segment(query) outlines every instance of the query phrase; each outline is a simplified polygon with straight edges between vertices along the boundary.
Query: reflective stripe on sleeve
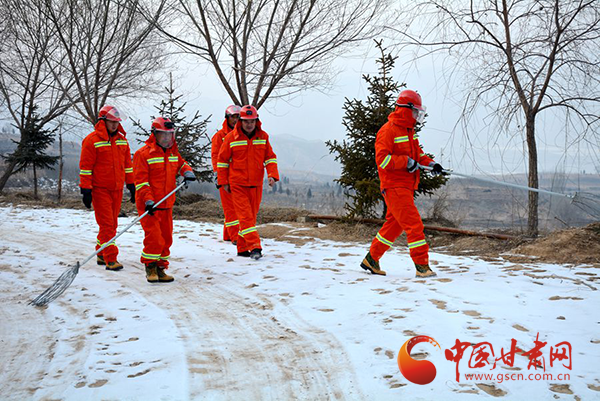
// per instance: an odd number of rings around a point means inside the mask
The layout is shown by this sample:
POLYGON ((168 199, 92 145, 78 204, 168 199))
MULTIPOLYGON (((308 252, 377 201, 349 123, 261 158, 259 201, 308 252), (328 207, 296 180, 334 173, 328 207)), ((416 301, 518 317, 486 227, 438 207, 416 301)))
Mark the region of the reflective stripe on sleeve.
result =
POLYGON ((389 163, 391 159, 391 155, 387 155, 384 159, 380 166, 384 170, 389 163))

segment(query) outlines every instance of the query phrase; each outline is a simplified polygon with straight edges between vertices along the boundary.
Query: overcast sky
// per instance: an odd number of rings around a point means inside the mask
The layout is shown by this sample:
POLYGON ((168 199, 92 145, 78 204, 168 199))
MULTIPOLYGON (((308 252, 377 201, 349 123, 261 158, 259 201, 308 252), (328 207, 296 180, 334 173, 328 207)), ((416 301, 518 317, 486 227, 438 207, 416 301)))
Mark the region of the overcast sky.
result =
MULTIPOLYGON (((507 174, 525 172, 525 147, 517 130, 513 132, 502 132, 485 118, 487 111, 483 110, 478 114, 480 121, 471 122, 467 130, 457 124, 460 111, 460 85, 447 85, 438 68, 439 60, 424 59, 414 63, 410 54, 400 54, 394 73, 395 80, 407 83, 408 87, 421 93, 429 115, 420 139, 426 151, 433 153, 444 166, 469 174, 474 173, 507 174)), ((286 134, 311 140, 343 139, 345 134, 342 124, 344 97, 366 99, 367 88, 361 74, 376 74, 377 49, 371 48, 368 55, 339 59, 336 63, 340 70, 332 89, 326 94, 315 91, 308 91, 287 101, 277 99, 268 101, 259 112, 264 129, 276 140, 277 135, 286 134)), ((600 171, 598 148, 587 149, 585 145, 575 146, 565 141, 561 127, 565 124, 547 112, 538 121, 537 129, 540 171, 576 173, 584 170, 588 173, 600 171), (569 148, 564 159, 565 147, 569 148)), ((187 111, 191 113, 197 109, 205 116, 212 114, 209 132, 210 136, 221 126, 224 110, 231 101, 210 67, 182 56, 174 73, 179 94, 183 92, 188 103, 187 111)), ((149 124, 149 117, 154 111, 151 106, 158 103, 150 100, 141 102, 137 106, 129 105, 130 113, 149 124)))
MULTIPOLYGON (((422 59, 415 62, 410 53, 400 53, 393 76, 398 82, 406 82, 409 89, 417 90, 421 94, 428 113, 426 124, 420 136, 420 141, 426 152, 433 153, 443 166, 467 174, 500 174, 507 175, 526 172, 526 148, 519 130, 514 127, 512 132, 503 132, 486 117, 490 112, 482 109, 477 115, 478 121, 471 121, 467 127, 457 124, 461 109, 460 100, 463 94, 460 82, 446 83, 439 66, 443 64, 440 60, 422 59)), ((378 71, 375 61, 379 51, 372 46, 360 55, 337 59, 336 66, 340 72, 337 76, 332 89, 326 93, 307 91, 287 101, 280 99, 269 100, 259 111, 263 127, 275 141, 278 135, 289 135, 310 140, 344 139, 346 133, 342 123, 344 98, 367 99, 367 85, 362 79, 363 74, 375 75, 378 71)), ((536 129, 538 138, 539 168, 540 172, 600 173, 600 135, 590 138, 593 144, 579 143, 564 139, 564 117, 545 112, 538 118, 536 129)), ((191 115, 198 109, 203 116, 213 115, 207 131, 211 137, 220 128, 225 108, 232 103, 210 66, 190 57, 178 56, 177 66, 173 70, 177 94, 182 94, 188 103, 186 111, 191 115)), ((149 127, 151 123, 150 115, 156 114, 153 106, 160 103, 158 98, 141 98, 136 102, 113 102, 118 106, 122 106, 130 118, 123 126, 132 134, 131 119, 140 120, 149 127)), ((65 139, 79 142, 92 128, 82 125, 65 132, 65 139)), ((166 71, 164 86, 168 86, 168 71, 166 71)), ((132 141, 134 151, 138 146, 132 141)))

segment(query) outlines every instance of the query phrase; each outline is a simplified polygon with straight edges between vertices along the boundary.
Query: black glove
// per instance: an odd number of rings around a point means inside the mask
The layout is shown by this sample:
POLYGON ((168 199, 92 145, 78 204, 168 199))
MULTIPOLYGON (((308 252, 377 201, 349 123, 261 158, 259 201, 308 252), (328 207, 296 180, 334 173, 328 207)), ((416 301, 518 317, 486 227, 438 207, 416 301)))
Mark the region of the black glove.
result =
POLYGON ((446 175, 445 171, 444 173, 444 169, 439 163, 435 163, 432 167, 432 174, 436 175, 441 174, 446 175))
POLYGON ((191 171, 186 171, 184 174, 184 181, 196 181, 196 178, 195 174, 191 171))
POLYGON ((81 188, 80 191, 83 196, 82 199, 83 203, 86 207, 86 208, 90 209, 92 204, 92 189, 85 188, 81 188))
POLYGON ((133 184, 126 184, 126 188, 129 190, 130 194, 130 201, 131 203, 135 203, 135 193, 136 191, 135 184, 131 183, 133 184))
POLYGON ((408 156, 407 165, 407 169, 409 173, 412 173, 416 171, 418 166, 417 162, 409 157, 408 156))
POLYGON ((154 201, 150 200, 145 202, 145 211, 147 211, 149 215, 154 215, 154 211, 157 209, 154 209, 154 201))

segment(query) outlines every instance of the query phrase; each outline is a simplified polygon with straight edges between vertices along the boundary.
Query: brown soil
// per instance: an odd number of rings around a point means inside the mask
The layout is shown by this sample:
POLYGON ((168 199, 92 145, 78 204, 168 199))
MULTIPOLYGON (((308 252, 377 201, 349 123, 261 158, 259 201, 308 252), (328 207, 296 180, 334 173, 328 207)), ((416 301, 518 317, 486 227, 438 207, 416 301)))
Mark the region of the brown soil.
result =
MULTIPOLYGON (((518 237, 511 241, 444 233, 433 231, 426 231, 427 241, 433 251, 439 252, 482 257, 488 259, 501 257, 518 263, 535 261, 540 262, 567 264, 590 264, 600 268, 600 221, 584 227, 560 230, 534 240, 518 237)), ((310 215, 309 211, 291 208, 282 208, 263 206, 259 212, 258 223, 264 225, 259 229, 262 237, 276 239, 301 245, 316 238, 344 242, 370 242, 379 229, 380 225, 334 221, 325 225, 314 222, 301 223, 297 222, 300 218, 310 215)), ((223 221, 223 214, 220 204, 217 200, 193 194, 179 197, 174 207, 174 214, 176 218, 194 221, 205 221, 219 223, 223 221)), ((12 204, 32 207, 85 209, 78 195, 67 195, 59 205, 55 200, 42 198, 36 201, 31 193, 18 193, 0 194, 0 205, 12 204)), ((127 215, 135 213, 134 205, 124 200, 121 215, 127 215)), ((396 240, 397 245, 407 243, 403 235, 396 240)), ((428 222, 433 225, 443 225, 443 222, 428 222)))
POLYGON ((537 260, 559 263, 582 264, 580 263, 593 264, 600 264, 600 222, 596 222, 581 228, 568 229, 554 232, 545 237, 528 244, 523 244, 512 250, 513 253, 537 257, 537 260))

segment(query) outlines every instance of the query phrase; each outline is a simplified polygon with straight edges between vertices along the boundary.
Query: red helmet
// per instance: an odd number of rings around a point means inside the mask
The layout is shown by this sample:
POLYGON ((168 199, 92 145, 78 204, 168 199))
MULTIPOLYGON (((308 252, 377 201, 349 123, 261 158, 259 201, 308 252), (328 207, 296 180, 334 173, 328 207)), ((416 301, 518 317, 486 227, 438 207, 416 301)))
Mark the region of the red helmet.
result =
POLYGON ((225 112, 225 117, 228 117, 232 115, 239 115, 241 110, 241 107, 237 105, 232 105, 228 106, 225 112))
POLYGON ((156 141, 158 145, 164 148, 168 148, 172 147, 175 142, 175 127, 173 122, 169 118, 163 117, 156 117, 153 122, 151 130, 155 137, 156 141))
POLYGON ((401 106, 412 108, 416 108, 423 111, 422 104, 422 100, 420 94, 412 90, 404 90, 400 93, 396 102, 396 106, 403 107, 401 106))
POLYGON ((100 109, 98 117, 99 120, 107 120, 116 122, 120 122, 126 120, 126 116, 122 113, 114 106, 109 105, 105 105, 100 109))
POLYGON ((257 111, 255 107, 251 105, 246 105, 241 108, 240 115, 240 119, 245 120, 247 120, 258 119, 258 115, 257 111))
POLYGON ((174 132, 175 130, 175 126, 173 122, 168 118, 164 117, 156 117, 152 123, 152 129, 151 127, 152 132, 160 131, 169 132, 174 132))
POLYGON ((424 119, 426 111, 426 107, 422 105, 422 100, 420 94, 412 90, 403 90, 399 95, 395 105, 398 107, 408 108, 413 110, 413 115, 418 123, 422 123, 424 119))

